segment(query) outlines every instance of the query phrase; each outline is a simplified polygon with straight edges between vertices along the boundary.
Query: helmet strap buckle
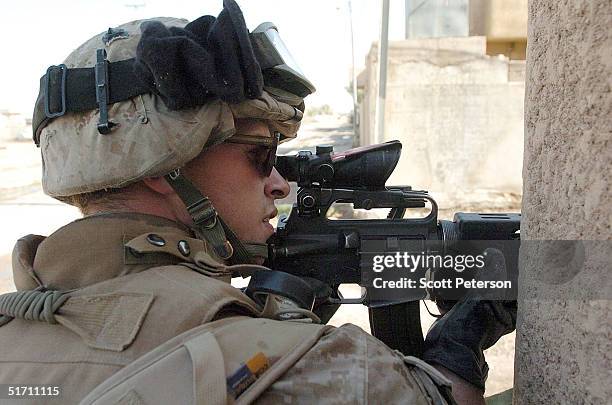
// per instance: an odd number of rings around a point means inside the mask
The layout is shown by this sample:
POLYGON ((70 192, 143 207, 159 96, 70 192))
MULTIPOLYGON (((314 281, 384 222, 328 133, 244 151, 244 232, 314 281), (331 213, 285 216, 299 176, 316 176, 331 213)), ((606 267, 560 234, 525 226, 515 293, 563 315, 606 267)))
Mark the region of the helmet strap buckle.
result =
POLYGON ((97 127, 99 134, 108 135, 117 124, 108 120, 109 88, 108 62, 106 59, 106 53, 105 49, 101 48, 96 50, 95 79, 96 101, 98 103, 99 111, 99 119, 97 127))
POLYGON ((251 263, 254 259, 243 243, 237 237, 218 215, 209 198, 204 196, 192 182, 180 172, 179 168, 163 176, 185 205, 194 223, 194 231, 197 237, 208 242, 219 257, 224 260, 229 260, 231 264, 238 264, 251 263))

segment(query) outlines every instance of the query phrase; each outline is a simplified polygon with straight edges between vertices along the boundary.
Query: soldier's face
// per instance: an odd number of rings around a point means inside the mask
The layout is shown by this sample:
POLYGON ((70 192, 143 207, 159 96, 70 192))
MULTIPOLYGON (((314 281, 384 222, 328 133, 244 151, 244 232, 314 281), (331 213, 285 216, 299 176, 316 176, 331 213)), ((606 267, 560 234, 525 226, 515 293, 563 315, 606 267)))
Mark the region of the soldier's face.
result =
MULTIPOLYGON (((278 213, 273 202, 289 194, 289 185, 274 168, 269 176, 263 175, 261 168, 267 158, 268 148, 261 146, 244 144, 224 143, 211 148, 189 163, 185 169, 188 177, 212 202, 220 215, 242 241, 264 243, 274 232, 274 228, 268 221, 278 213)), ((262 122, 251 120, 238 120, 236 124, 237 133, 242 134, 270 136, 269 127, 262 122)))

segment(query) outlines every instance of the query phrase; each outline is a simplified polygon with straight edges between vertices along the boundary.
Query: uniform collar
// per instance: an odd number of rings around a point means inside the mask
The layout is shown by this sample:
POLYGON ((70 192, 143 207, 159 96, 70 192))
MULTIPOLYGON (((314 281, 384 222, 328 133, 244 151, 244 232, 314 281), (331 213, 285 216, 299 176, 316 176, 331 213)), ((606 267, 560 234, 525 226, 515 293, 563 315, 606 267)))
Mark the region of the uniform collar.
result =
POLYGON ((13 272, 15 284, 18 290, 26 290, 35 288, 41 284, 50 289, 63 290, 75 289, 127 274, 139 272, 155 266, 176 264, 182 261, 178 257, 161 252, 152 258, 149 254, 145 260, 139 260, 139 255, 130 255, 130 250, 124 245, 135 238, 144 234, 165 235, 172 235, 178 238, 191 238, 192 234, 187 227, 167 219, 150 215, 129 213, 114 213, 93 215, 75 221, 59 229, 48 237, 29 235, 18 240, 13 252, 13 272))

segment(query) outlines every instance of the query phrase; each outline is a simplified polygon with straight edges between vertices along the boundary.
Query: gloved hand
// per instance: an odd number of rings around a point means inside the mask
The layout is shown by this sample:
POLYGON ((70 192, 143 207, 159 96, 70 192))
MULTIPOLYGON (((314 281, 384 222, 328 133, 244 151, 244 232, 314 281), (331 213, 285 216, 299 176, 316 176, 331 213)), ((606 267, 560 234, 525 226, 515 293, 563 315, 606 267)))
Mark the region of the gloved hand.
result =
MULTIPOLYGON (((425 341, 423 359, 429 363, 443 366, 477 387, 483 390, 488 372, 488 366, 484 357, 484 351, 492 346, 504 335, 513 331, 516 325, 516 301, 508 301, 500 299, 499 294, 488 290, 471 290, 465 297, 455 304, 451 310, 434 323, 427 335, 425 341)), ((485 265, 477 276, 479 280, 502 280, 506 279, 505 259, 500 250, 490 248, 485 250, 485 265)))

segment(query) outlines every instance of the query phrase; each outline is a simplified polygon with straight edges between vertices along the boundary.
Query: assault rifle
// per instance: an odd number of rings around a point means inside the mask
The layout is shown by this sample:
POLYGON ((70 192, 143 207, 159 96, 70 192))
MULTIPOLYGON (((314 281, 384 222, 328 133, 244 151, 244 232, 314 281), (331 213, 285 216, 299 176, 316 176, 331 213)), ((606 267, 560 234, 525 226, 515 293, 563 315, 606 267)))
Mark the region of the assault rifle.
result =
MULTIPOLYGON (((449 309, 454 300, 446 299, 434 290, 408 289, 390 295, 385 291, 374 288, 367 275, 372 270, 371 255, 376 252, 435 250, 457 254, 472 249, 460 241, 490 241, 490 247, 499 242, 518 239, 520 224, 520 214, 494 214, 456 213, 453 221, 438 220, 438 207, 434 198, 425 191, 414 190, 408 186, 384 186, 399 161, 402 145, 398 140, 382 144, 357 148, 334 154, 332 146, 317 146, 315 154, 304 150, 293 156, 277 156, 276 168, 287 180, 296 182, 299 188, 297 198, 288 217, 279 220, 276 234, 269 241, 269 258, 266 265, 274 270, 298 276, 315 290, 315 312, 324 322, 328 321, 341 304, 362 304, 368 306, 371 330, 374 335, 392 348, 411 355, 420 355, 423 343, 420 320, 419 301, 426 298, 435 299, 439 307, 449 309), (333 203, 349 203, 356 209, 389 208, 387 219, 370 219, 332 220, 326 216, 333 203), (355 283, 363 287, 360 298, 343 298, 338 289, 340 284, 355 283), (403 218, 407 210, 425 208, 429 205, 429 214, 419 218, 403 218)), ((503 246, 508 265, 516 267, 518 242, 509 248, 503 246)), ((280 289, 301 289, 280 283, 280 289)), ((299 301, 300 291, 295 291, 293 297, 299 301)), ((428 277, 435 279, 435 272, 428 277)))

